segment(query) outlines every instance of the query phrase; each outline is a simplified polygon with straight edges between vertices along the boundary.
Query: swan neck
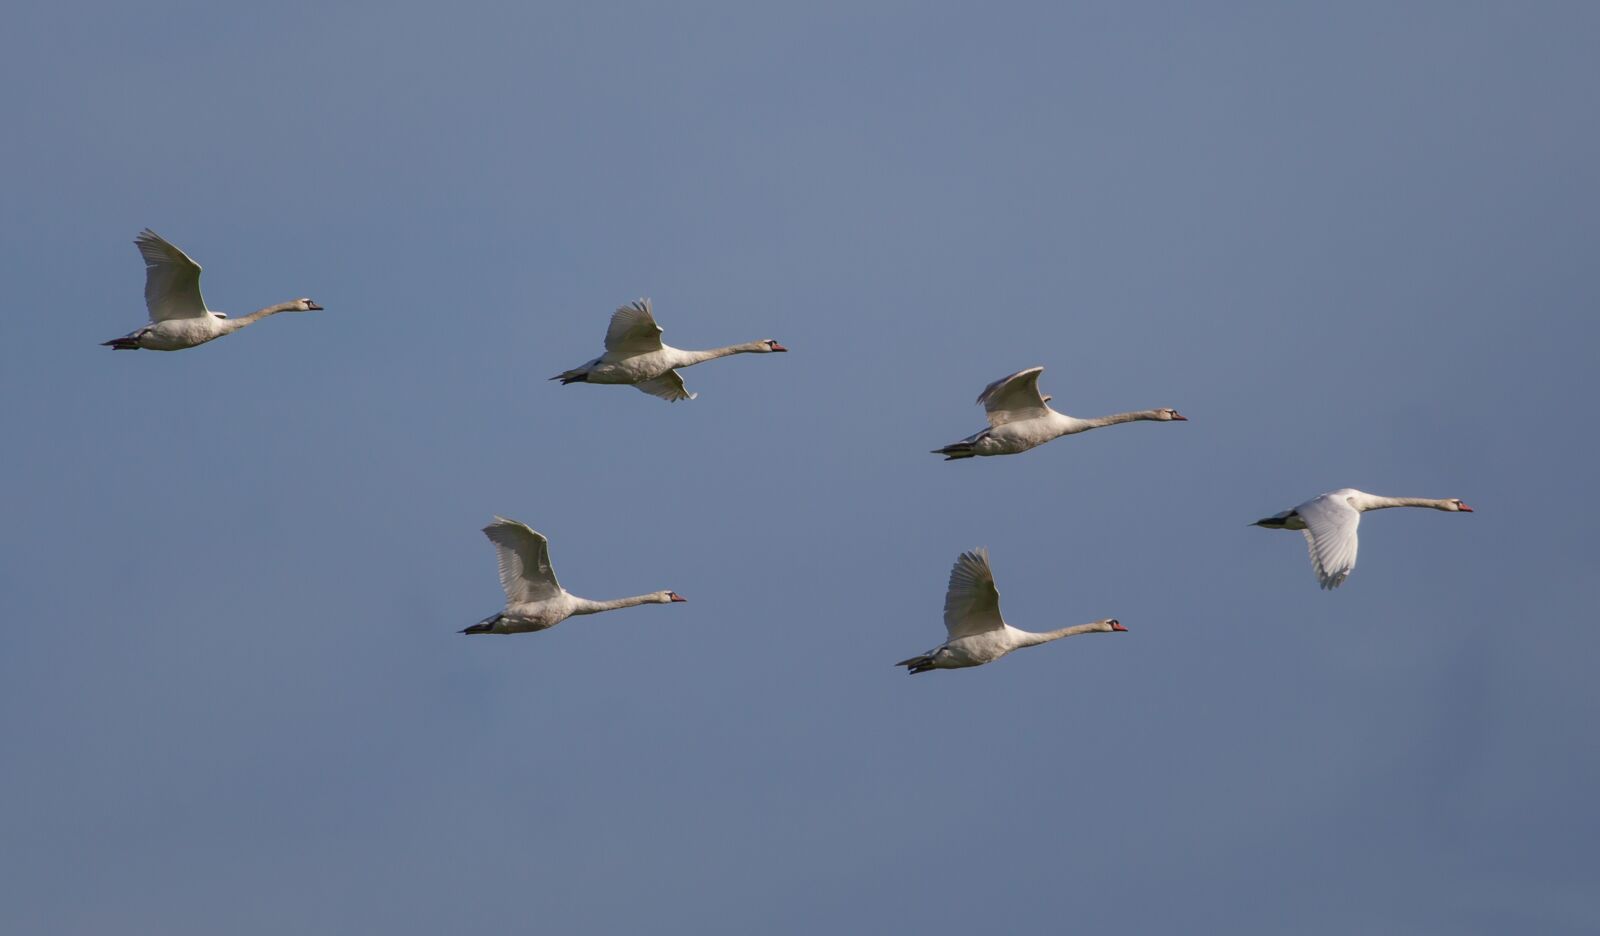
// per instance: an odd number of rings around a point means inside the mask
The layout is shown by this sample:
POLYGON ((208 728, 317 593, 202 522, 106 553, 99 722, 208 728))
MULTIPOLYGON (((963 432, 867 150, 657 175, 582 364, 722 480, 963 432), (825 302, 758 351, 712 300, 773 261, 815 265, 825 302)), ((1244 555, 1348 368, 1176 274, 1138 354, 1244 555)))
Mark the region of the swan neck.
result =
POLYGON ((287 302, 265 307, 240 317, 222 320, 223 324, 233 330, 237 329, 274 314, 291 310, 298 307, 298 302, 287 302))
POLYGON ((681 351, 680 363, 675 366, 687 366, 739 353, 745 353, 766 350, 766 345, 760 341, 750 342, 703 350, 681 351))
POLYGON ((590 614, 631 607, 655 601, 655 595, 640 595, 629 597, 598 601, 587 599, 579 599, 574 614, 590 614))
POLYGON ((1356 504, 1362 511, 1401 507, 1424 507, 1438 509, 1448 509, 1451 501, 1440 499, 1405 497, 1387 497, 1375 495, 1367 495, 1356 504))
POLYGON ((1019 645, 1023 646, 1030 646, 1049 642, 1063 638, 1091 632, 1098 630, 1098 624, 1092 623, 1061 628, 1061 629, 1038 633, 1022 631, 1025 637, 1019 645))
POLYGON ((1155 420, 1160 418, 1159 411, 1155 410, 1145 410, 1120 413, 1094 418, 1081 420, 1085 429, 1089 429, 1142 420, 1155 420))

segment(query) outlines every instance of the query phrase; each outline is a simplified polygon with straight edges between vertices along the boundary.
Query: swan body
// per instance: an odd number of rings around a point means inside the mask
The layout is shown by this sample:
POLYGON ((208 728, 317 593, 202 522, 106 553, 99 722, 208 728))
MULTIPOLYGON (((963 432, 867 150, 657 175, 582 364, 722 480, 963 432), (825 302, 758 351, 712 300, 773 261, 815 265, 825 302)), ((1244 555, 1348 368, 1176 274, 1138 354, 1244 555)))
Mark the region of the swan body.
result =
POLYGON ((696 398, 697 394, 688 392, 677 369, 734 354, 784 352, 788 351, 773 338, 699 351, 684 350, 662 344, 660 337, 663 331, 654 320, 650 298, 642 298, 617 309, 612 315, 605 339, 605 354, 549 379, 568 384, 577 382, 632 385, 644 392, 672 402, 696 398))
POLYGON ((1393 507, 1425 507, 1448 512, 1472 512, 1472 508, 1458 499, 1434 499, 1378 496, 1348 487, 1320 495, 1297 506, 1251 524, 1265 528, 1302 531, 1306 539, 1314 573, 1322 590, 1330 590, 1344 583, 1355 567, 1358 545, 1357 530, 1362 512, 1393 507))
POLYGON ((281 312, 322 310, 321 306, 306 297, 264 308, 234 319, 207 309, 199 289, 201 267, 181 250, 149 229, 144 229, 134 240, 146 263, 145 297, 151 323, 125 336, 101 343, 118 350, 140 349, 172 351, 190 348, 238 330, 263 318, 281 312))
POLYGON ((1170 408, 1136 411, 1089 419, 1073 417, 1056 411, 1047 405, 1051 397, 1039 392, 1037 382, 1044 367, 1032 367, 992 382, 975 401, 985 406, 989 427, 966 438, 932 451, 946 456, 946 460, 1021 453, 1057 438, 1109 425, 1140 420, 1165 421, 1186 421, 1186 417, 1170 408))
POLYGON ((573 595, 559 585, 549 561, 547 538, 522 523, 497 516, 483 531, 496 548, 502 585, 507 597, 506 608, 461 631, 465 634, 511 634, 546 630, 575 615, 588 614, 651 603, 670 603, 687 601, 671 590, 606 601, 596 601, 573 595))
POLYGON ((1122 632, 1128 630, 1115 619, 1106 619, 1053 631, 1039 633, 1024 631, 1007 624, 999 612, 999 598, 985 548, 962 553, 951 570, 945 602, 944 618, 948 641, 927 652, 896 663, 913 675, 935 669, 965 668, 992 662, 1017 649, 1080 634, 1122 632))

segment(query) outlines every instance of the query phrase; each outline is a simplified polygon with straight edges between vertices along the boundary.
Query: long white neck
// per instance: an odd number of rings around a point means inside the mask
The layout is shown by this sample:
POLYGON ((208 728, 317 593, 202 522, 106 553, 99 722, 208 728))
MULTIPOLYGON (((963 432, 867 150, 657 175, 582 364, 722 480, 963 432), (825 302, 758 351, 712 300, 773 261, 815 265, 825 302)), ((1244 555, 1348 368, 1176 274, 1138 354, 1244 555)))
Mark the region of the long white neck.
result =
POLYGON ((1435 509, 1448 510, 1453 506, 1453 502, 1447 499, 1437 499, 1406 497, 1389 497, 1367 494, 1362 497, 1352 498, 1357 509, 1363 511, 1400 507, 1426 507, 1435 509))
POLYGON ((576 597, 577 604, 572 614, 578 615, 595 613, 631 607, 657 601, 657 595, 652 594, 598 601, 576 597))
POLYGON ((299 302, 287 302, 266 307, 240 317, 220 320, 220 324, 226 332, 237 330, 268 316, 282 312, 298 309, 299 302))
POLYGON ((754 341, 745 343, 704 350, 688 350, 680 351, 678 367, 684 367, 735 354, 767 351, 770 347, 763 341, 754 341))
POLYGON ((1079 431, 1135 421, 1144 420, 1157 420, 1161 418, 1159 410, 1146 410, 1121 413, 1100 417, 1076 420, 1082 425, 1079 431))
POLYGON ((1041 633, 1018 631, 1022 636, 1018 642, 1018 646, 1030 646, 1045 643, 1063 638, 1100 630, 1099 622, 1094 622, 1041 633))

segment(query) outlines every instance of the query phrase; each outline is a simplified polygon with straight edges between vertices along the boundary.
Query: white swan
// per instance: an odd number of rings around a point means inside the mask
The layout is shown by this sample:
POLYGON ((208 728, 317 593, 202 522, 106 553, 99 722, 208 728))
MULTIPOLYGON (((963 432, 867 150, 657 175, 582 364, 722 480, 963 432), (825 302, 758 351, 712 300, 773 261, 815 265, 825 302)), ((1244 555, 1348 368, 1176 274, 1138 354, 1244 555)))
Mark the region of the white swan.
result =
POLYGON ((207 309, 199 289, 201 267, 181 250, 149 229, 144 229, 134 240, 146 263, 145 296, 151 323, 125 336, 101 344, 120 350, 142 349, 172 351, 193 347, 238 330, 263 318, 281 312, 322 310, 321 306, 307 298, 274 305, 234 319, 207 309))
POLYGON ((946 460, 1021 453, 1059 437, 1105 426, 1140 420, 1169 421, 1187 421, 1176 410, 1169 408, 1129 412, 1089 419, 1072 417, 1053 410, 1047 404, 1051 397, 1039 394, 1037 382, 1044 367, 1033 367, 1000 379, 987 386, 976 402, 985 405, 989 428, 932 452, 946 456, 946 460))
POLYGON ((701 351, 688 351, 664 345, 661 340, 662 330, 654 320, 650 298, 642 298, 615 310, 605 337, 605 354, 551 378, 565 385, 576 382, 633 385, 642 391, 669 401, 695 399, 697 395, 686 390, 682 379, 675 369, 738 353, 767 353, 788 351, 775 340, 767 339, 701 351))
POLYGON ((1020 630, 1004 622, 999 609, 999 598, 985 548, 962 553, 950 572, 944 611, 947 642, 925 653, 896 663, 914 674, 931 670, 969 667, 991 662, 1017 649, 1083 633, 1127 631, 1116 619, 1106 619, 1053 631, 1037 633, 1020 630))
POLYGON ((1355 568, 1358 544, 1357 530, 1362 512, 1393 507, 1425 507, 1450 512, 1473 512, 1471 508, 1459 499, 1435 499, 1379 496, 1347 488, 1322 494, 1291 509, 1258 521, 1251 525, 1272 529, 1298 530, 1303 532, 1307 541, 1314 572, 1322 589, 1330 590, 1342 584, 1355 568))
POLYGON ((574 615, 589 614, 645 604, 682 602, 687 600, 670 590, 606 601, 595 601, 572 595, 559 585, 549 561, 547 538, 522 523, 497 516, 483 531, 497 549, 501 583, 507 597, 507 607, 460 632, 466 634, 510 634, 545 630, 574 615))

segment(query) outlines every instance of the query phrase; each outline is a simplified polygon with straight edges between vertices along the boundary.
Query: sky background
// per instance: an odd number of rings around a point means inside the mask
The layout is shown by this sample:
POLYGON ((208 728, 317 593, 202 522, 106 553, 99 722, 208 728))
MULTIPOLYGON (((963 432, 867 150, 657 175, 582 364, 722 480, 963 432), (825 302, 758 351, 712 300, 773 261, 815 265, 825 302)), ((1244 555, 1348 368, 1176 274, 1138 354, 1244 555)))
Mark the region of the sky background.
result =
POLYGON ((1583 517, 1594 483, 1600 166, 1600 7, 1585 3, 1121 4, 275 4, 194 3, 22 5, 0 33, 0 250, 6 287, 0 582, 0 931, 21 933, 870 932, 1594 933, 1600 926, 1595 554, 1583 517), (944 580, 959 551, 988 545, 1010 623, 1038 631, 1116 615, 1130 632, 1053 643, 978 669, 908 678, 890 664, 940 643, 944 580), (99 348, 146 321, 134 234, 148 224, 200 261, 210 307, 236 314, 304 294, 326 305, 175 355, 99 348), (545 634, 467 639, 456 631, 503 606, 484 523, 498 512, 544 532, 563 585, 595 599, 676 588, 690 603, 575 619, 545 634), (596 355, 612 308, 647 294, 671 344, 694 349, 773 336, 792 353, 713 362, 684 372, 698 401, 670 405, 625 387, 560 387, 544 379, 596 355), (1035 364, 1058 410, 1080 416, 1173 405, 1191 421, 1112 427, 1016 456, 945 464, 926 452, 983 427, 972 398, 992 379, 1035 364), (1318 591, 1300 537, 1246 524, 1343 485, 1383 494, 1466 499, 1472 516, 1398 510, 1367 516, 1358 570, 1338 592, 1318 591))

